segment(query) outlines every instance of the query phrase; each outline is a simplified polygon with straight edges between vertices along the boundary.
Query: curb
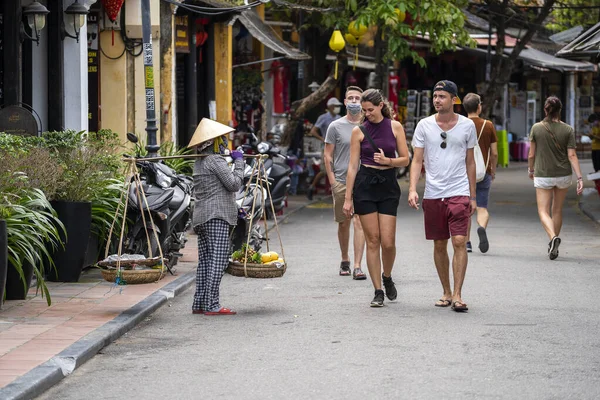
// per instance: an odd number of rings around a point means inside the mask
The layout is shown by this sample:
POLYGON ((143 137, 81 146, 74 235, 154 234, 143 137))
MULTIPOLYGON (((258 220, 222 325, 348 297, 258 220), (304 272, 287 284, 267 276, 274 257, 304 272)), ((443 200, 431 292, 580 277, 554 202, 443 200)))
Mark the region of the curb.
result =
POLYGON ((42 394, 97 354, 100 350, 130 330, 163 305, 170 299, 180 294, 195 283, 195 272, 189 272, 158 290, 132 307, 124 311, 115 318, 85 336, 46 362, 28 372, 0 390, 0 398, 6 400, 20 400, 31 399, 42 394))

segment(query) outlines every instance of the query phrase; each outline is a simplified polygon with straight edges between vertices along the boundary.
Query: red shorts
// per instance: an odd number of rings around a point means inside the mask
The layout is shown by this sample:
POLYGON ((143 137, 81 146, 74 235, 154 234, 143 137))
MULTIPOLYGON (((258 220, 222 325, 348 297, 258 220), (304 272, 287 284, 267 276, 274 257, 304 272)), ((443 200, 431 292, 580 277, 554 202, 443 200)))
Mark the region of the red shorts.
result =
POLYGON ((422 203, 424 214, 425 233, 427 240, 443 240, 448 239, 452 236, 467 236, 470 213, 470 202, 468 196, 456 196, 443 199, 424 199, 422 203))

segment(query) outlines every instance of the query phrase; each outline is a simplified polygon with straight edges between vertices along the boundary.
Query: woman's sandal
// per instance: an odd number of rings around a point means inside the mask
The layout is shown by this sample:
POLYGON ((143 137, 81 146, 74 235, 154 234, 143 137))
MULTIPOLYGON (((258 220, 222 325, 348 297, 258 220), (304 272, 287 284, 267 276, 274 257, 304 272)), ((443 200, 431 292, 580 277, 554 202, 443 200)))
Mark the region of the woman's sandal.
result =
POLYGON ((220 309, 221 310, 215 312, 207 311, 204 312, 204 315, 235 315, 236 313, 236 312, 230 309, 224 307, 220 309))
POLYGON ((437 307, 446 307, 450 306, 452 302, 451 301, 450 299, 439 299, 434 305, 437 307))
POLYGON ((356 280, 364 280, 366 279, 366 275, 364 273, 361 268, 355 268, 353 271, 353 279, 356 280))

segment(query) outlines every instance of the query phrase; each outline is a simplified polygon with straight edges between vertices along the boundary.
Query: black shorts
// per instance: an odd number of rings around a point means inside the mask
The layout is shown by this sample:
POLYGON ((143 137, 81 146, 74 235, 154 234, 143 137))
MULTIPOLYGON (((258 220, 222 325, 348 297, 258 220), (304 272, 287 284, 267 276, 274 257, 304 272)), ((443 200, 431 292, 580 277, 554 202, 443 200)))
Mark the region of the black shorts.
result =
POLYGON ((394 168, 383 170, 361 166, 357 174, 353 190, 354 213, 358 215, 364 215, 376 212, 382 214, 396 216, 400 197, 401 191, 396 178, 396 169, 394 168))

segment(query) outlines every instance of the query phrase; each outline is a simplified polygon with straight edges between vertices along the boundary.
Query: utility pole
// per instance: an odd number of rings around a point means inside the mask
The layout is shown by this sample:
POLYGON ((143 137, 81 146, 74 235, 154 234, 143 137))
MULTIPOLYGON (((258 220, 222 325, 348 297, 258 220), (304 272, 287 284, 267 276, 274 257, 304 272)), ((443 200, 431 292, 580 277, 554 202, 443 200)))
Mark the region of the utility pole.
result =
POLYGON ((153 60, 152 40, 151 29, 150 0, 141 0, 142 27, 143 43, 143 57, 144 63, 145 85, 146 113, 146 122, 147 142, 146 148, 149 157, 156 157, 159 149, 157 143, 157 132, 158 130, 156 122, 155 98, 153 60))

